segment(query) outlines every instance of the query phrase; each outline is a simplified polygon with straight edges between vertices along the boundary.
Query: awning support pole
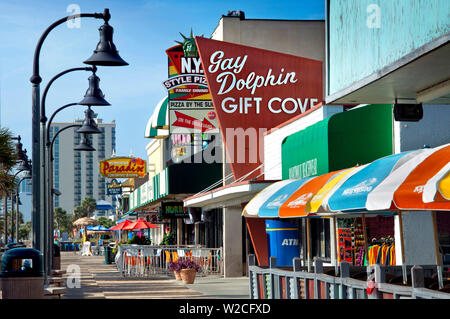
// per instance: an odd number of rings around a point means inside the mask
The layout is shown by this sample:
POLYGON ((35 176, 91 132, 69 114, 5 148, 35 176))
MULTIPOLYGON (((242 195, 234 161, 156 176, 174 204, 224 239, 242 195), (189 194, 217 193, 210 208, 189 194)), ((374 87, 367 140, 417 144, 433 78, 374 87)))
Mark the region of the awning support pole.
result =
MULTIPOLYGON (((364 244, 365 258, 369 259, 368 258, 368 247, 367 234, 365 218, 365 214, 363 213, 361 214, 362 220, 362 226, 363 230, 364 244)), ((363 261, 364 263, 364 258, 363 261)))
POLYGON ((337 220, 336 216, 333 216, 333 220, 335 232, 334 244, 335 258, 335 276, 338 276, 339 272, 339 267, 338 258, 339 254, 338 249, 338 243, 339 239, 338 234, 338 229, 337 220))
POLYGON ((306 219, 307 241, 307 267, 309 273, 311 270, 311 255, 310 238, 310 219, 308 218, 306 219))
POLYGON ((405 247, 404 242, 403 231, 402 212, 398 210, 399 224, 400 231, 401 249, 402 268, 403 284, 407 285, 407 274, 405 260, 405 247))
POLYGON ((438 280, 439 288, 443 288, 443 281, 442 266, 439 248, 438 230, 437 227, 436 213, 437 212, 433 211, 432 212, 433 229, 434 235, 435 248, 436 258, 437 272, 438 276, 438 280))

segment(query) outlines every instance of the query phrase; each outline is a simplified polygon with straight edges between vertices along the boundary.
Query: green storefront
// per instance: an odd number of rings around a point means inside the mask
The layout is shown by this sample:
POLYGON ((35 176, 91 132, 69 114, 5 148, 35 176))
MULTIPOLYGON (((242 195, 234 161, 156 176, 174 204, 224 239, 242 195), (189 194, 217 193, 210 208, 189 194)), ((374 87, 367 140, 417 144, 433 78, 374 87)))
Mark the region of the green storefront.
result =
MULTIPOLYGON (((368 105, 339 113, 306 128, 285 138, 282 143, 282 179, 301 179, 324 174, 338 170, 368 163, 385 156, 393 154, 393 114, 392 105, 368 105)), ((326 218, 310 219, 312 251, 312 256, 321 257, 326 261, 331 259, 331 247, 330 220, 326 218)), ((306 244, 306 223, 305 219, 290 220, 301 228, 302 243, 306 244)), ((307 247, 303 247, 304 254, 307 247)))
POLYGON ((282 141, 282 179, 292 178, 297 179, 320 175, 337 170, 368 163, 381 157, 393 154, 393 126, 392 105, 369 105, 336 114, 287 137, 282 141))

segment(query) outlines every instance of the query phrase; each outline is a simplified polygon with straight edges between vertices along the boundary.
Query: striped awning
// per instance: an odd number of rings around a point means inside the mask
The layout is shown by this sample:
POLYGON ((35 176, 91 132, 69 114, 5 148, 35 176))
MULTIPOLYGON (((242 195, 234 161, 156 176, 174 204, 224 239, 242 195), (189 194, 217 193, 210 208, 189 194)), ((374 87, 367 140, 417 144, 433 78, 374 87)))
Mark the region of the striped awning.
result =
POLYGON ((336 214, 370 213, 387 214, 394 214, 400 210, 431 210, 450 211, 450 202, 449 198, 450 188, 450 143, 435 148, 412 151, 387 156, 365 165, 349 168, 302 180, 286 180, 274 183, 264 189, 253 198, 244 208, 243 215, 247 217, 280 218, 332 216, 336 214))
POLYGON ((145 138, 163 138, 169 136, 169 121, 168 102, 168 98, 167 96, 161 100, 156 106, 154 111, 152 115, 149 119, 146 126, 145 133, 145 138))

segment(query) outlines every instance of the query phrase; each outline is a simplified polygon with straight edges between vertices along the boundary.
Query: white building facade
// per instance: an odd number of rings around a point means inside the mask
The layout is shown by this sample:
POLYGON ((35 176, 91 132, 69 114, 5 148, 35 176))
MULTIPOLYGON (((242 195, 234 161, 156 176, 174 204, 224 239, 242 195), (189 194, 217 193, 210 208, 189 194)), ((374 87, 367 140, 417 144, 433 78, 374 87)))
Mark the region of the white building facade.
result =
MULTIPOLYGON (((111 157, 116 147, 116 125, 114 120, 112 123, 103 123, 101 119, 96 119, 98 127, 102 132, 102 134, 93 134, 89 136, 92 146, 97 150, 92 152, 75 151, 74 148, 81 143, 81 134, 74 133, 77 128, 70 128, 57 135, 53 147, 54 160, 53 165, 54 188, 60 191, 62 195, 54 197, 54 207, 61 207, 69 214, 73 213, 74 208, 80 205, 84 198, 89 197, 99 200, 105 200, 111 203, 114 208, 116 199, 112 196, 107 196, 106 189, 106 184, 110 181, 99 173, 99 162, 105 159, 111 157)), ((50 132, 50 140, 60 130, 70 125, 77 124, 81 124, 83 120, 76 120, 72 123, 53 123, 50 132)))

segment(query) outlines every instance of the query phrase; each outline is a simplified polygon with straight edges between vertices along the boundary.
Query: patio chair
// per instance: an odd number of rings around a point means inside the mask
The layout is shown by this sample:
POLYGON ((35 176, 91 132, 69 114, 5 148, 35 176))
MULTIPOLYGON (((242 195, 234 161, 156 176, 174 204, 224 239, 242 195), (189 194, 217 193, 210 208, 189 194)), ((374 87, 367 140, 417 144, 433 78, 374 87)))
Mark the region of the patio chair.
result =
POLYGON ((137 272, 138 264, 139 251, 137 249, 133 248, 132 248, 125 252, 125 261, 127 268, 128 275, 134 274, 137 272))
POLYGON ((144 268, 144 272, 146 272, 150 273, 151 269, 152 270, 155 263, 155 255, 154 250, 155 249, 146 247, 141 249, 141 255, 143 259, 142 263, 144 268))
POLYGON ((173 251, 172 254, 172 260, 173 262, 177 262, 179 258, 179 256, 177 252, 175 251, 173 251))
POLYGON ((181 260, 185 260, 186 258, 186 251, 183 249, 177 249, 177 254, 180 259, 181 257, 181 260))
POLYGON ((165 256, 165 266, 164 268, 167 273, 168 271, 169 264, 171 261, 171 255, 169 251, 168 250, 164 250, 165 256))

